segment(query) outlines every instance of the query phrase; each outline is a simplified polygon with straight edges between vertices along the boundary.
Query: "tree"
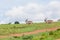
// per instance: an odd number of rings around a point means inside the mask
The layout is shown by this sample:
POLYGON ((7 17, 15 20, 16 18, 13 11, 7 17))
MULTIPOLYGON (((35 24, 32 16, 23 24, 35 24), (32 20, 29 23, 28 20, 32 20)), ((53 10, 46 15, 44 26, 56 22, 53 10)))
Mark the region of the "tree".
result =
POLYGON ((14 24, 21 24, 17 21, 16 20, 14 24))
POLYGON ((11 22, 7 23, 10 24, 11 24, 11 22))
POLYGON ((60 22, 60 19, 57 20, 60 22))

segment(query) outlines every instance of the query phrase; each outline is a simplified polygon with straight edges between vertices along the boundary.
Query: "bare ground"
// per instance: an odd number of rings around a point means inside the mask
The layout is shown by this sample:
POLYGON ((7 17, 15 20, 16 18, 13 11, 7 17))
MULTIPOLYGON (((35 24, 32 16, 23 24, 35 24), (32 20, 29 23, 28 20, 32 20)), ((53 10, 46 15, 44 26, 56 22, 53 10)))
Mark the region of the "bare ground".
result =
POLYGON ((56 39, 56 40, 60 40, 60 39, 56 39))

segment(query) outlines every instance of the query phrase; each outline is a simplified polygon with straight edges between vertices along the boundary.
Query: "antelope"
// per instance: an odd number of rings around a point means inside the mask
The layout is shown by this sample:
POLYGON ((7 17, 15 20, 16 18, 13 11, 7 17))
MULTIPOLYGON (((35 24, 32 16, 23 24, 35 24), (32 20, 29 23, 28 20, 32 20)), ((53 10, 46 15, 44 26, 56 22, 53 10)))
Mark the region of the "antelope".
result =
POLYGON ((28 19, 25 20, 26 24, 32 24, 33 22, 32 21, 28 21, 28 19))
POLYGON ((49 24, 53 22, 53 20, 49 20, 45 19, 44 21, 49 24))

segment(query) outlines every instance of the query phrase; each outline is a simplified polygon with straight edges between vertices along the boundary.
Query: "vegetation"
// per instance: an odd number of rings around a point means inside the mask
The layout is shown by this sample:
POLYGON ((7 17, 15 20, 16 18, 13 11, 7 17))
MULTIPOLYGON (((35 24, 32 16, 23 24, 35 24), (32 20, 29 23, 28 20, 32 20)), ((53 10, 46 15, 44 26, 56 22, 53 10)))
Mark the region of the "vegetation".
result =
POLYGON ((16 20, 14 24, 19 24, 18 20, 17 22, 16 20))
POLYGON ((1 37, 0 40, 55 40, 59 38, 60 38, 60 29, 58 32, 58 28, 56 31, 44 32, 36 34, 30 35, 25 35, 24 37, 24 35, 20 37, 15 36, 7 38, 2 39, 1 37), (51 34, 53 35, 50 35, 51 34))
POLYGON ((55 27, 59 27, 60 26, 60 22, 55 22, 51 24, 42 23, 38 23, 30 24, 31 25, 27 24, 9 24, 11 25, 7 24, 1 24, 0 27, 0 35, 6 35, 10 34, 19 33, 28 32, 41 29, 50 28, 55 27))

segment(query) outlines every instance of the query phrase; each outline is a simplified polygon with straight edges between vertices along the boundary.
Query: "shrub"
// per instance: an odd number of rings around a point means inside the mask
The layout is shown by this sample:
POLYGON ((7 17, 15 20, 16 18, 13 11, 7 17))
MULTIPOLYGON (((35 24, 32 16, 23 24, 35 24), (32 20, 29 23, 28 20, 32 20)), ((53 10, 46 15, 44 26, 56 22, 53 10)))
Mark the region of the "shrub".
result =
POLYGON ((41 40, 43 40, 45 37, 42 36, 40 39, 41 40))
POLYGON ((18 20, 17 22, 16 20, 14 24, 19 24, 18 20))
POLYGON ((19 38, 21 37, 15 36, 12 37, 15 38, 19 38))
POLYGON ((49 35, 53 35, 53 32, 51 31, 50 30, 49 35))
POLYGON ((8 23, 8 24, 12 24, 10 23, 12 22, 8 23))
POLYGON ((25 40, 32 40, 33 36, 22 36, 22 39, 25 40))
POLYGON ((60 29, 57 29, 57 31, 60 31, 60 29))
POLYGON ((17 38, 17 36, 13 36, 13 38, 17 38))

